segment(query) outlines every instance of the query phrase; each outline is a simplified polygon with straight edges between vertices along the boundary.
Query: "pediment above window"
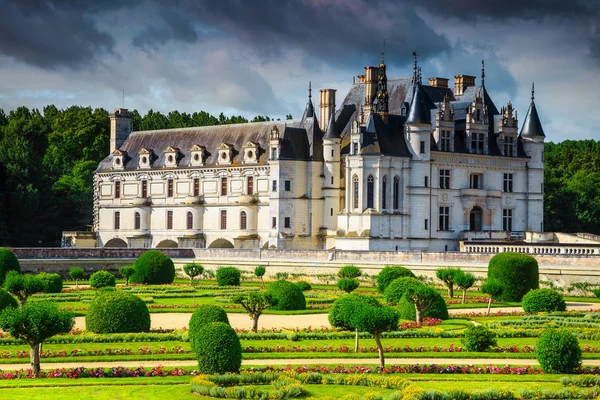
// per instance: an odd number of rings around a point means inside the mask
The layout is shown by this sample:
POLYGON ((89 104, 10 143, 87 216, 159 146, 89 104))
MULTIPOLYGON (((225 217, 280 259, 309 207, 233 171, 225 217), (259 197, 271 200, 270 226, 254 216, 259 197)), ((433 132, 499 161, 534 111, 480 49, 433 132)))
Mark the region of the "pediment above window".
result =
POLYGON ((151 168, 153 162, 155 157, 153 149, 143 148, 138 152, 139 156, 139 168, 151 168))
POLYGON ((191 156, 190 165, 195 166, 204 166, 205 161, 208 155, 207 151, 205 146, 203 146, 195 144, 190 149, 191 156))
POLYGON ((229 165, 232 163, 233 157, 233 146, 230 144, 225 143, 221 143, 218 147, 218 157, 217 164, 222 165, 229 165))
POLYGON ((175 167, 178 165, 179 161, 182 157, 182 155, 179 149, 175 147, 171 146, 169 146, 164 150, 165 156, 165 167, 175 167))
POLYGON ((127 152, 119 149, 116 149, 112 154, 113 158, 112 163, 114 169, 118 169, 122 170, 125 166, 129 160, 129 156, 128 156, 127 152))
POLYGON ((259 152, 260 148, 258 143, 250 141, 249 141, 243 146, 244 154, 244 164, 250 164, 257 163, 259 158, 259 152))

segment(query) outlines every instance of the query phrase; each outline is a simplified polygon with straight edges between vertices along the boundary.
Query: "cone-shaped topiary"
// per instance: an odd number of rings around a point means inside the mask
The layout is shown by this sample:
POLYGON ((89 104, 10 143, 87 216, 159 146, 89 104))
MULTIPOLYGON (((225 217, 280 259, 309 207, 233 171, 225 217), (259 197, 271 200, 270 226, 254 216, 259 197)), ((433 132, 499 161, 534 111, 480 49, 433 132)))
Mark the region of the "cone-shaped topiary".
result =
POLYGON ((188 327, 189 331, 189 338, 192 348, 199 331, 205 326, 210 323, 217 322, 229 323, 228 317, 225 311, 220 306, 205 304, 199 306, 193 313, 190 319, 188 327))
POLYGON ((550 289, 537 289, 529 292, 523 297, 522 306, 525 312, 530 313, 559 311, 566 311, 566 304, 562 296, 557 291, 550 289))
POLYGON ((275 299, 276 305, 271 308, 275 310, 302 310, 306 309, 306 299, 301 289, 295 284, 285 280, 281 280, 273 283, 268 287, 267 292, 269 294, 275 299))
POLYGON ((206 374, 217 374, 234 373, 239 372, 242 358, 242 347, 238 336, 234 330, 230 325, 222 322, 212 322, 201 328, 194 343, 193 348, 197 358, 199 367, 199 372, 206 374))
POLYGON ((497 280, 504 288, 502 295, 505 301, 521 301, 524 295, 530 290, 539 288, 539 269, 538 264, 534 257, 526 254, 507 252, 497 254, 491 258, 488 267, 488 278, 497 280))
POLYGON ((4 248, 0 248, 0 287, 4 282, 5 276, 8 271, 16 271, 20 273, 21 269, 20 264, 17 257, 13 252, 9 250, 4 248))
POLYGON ((409 269, 399 266, 385 266, 377 276, 377 291, 380 293, 384 293, 388 285, 394 280, 403 277, 408 277, 417 278, 409 269))
POLYGON ((168 256, 156 250, 150 250, 141 254, 134 263, 135 273, 130 277, 130 282, 150 284, 167 284, 172 283, 175 277, 175 270, 173 262, 168 256))
POLYGON ((4 289, 0 289, 0 310, 1 312, 4 308, 11 307, 18 307, 18 303, 17 300, 6 291, 4 289))
POLYGON ((142 299, 134 295, 118 291, 106 292, 96 296, 88 309, 86 317, 86 330, 96 333, 116 333, 147 332, 150 328, 150 314, 148 308, 142 299))

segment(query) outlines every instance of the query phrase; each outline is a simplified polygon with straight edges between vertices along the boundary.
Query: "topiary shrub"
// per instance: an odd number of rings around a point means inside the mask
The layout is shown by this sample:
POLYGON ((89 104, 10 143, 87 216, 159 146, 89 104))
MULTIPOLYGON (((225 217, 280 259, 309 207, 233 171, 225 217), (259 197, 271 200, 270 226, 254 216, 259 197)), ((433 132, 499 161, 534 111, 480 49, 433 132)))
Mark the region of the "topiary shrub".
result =
POLYGON ((488 267, 488 278, 495 279, 504 286, 503 297, 505 301, 521 301, 524 295, 530 290, 539 288, 539 269, 538 264, 534 257, 525 254, 508 252, 498 254, 491 258, 488 267))
POLYGON ((337 287, 341 290, 346 291, 344 292, 350 293, 360 286, 358 285, 360 284, 358 280, 353 278, 341 278, 337 283, 337 287))
POLYGON ((4 289, 0 289, 0 311, 8 307, 18 307, 18 303, 16 299, 12 296, 5 290, 4 289))
POLYGON ((582 354, 578 341, 575 335, 564 328, 559 330, 547 330, 542 333, 535 347, 536 351, 536 357, 544 372, 549 373, 573 373, 579 366, 581 362, 582 354))
POLYGON ((481 325, 476 326, 472 326, 468 328, 464 331, 464 335, 461 339, 461 342, 465 347, 467 351, 481 352, 486 350, 493 346, 496 346, 497 343, 494 332, 485 327, 481 325))
POLYGON ((217 270, 216 277, 217 282, 218 286, 240 286, 241 277, 241 273, 237 268, 231 267, 222 267, 217 270))
MULTIPOLYGON (((423 313, 421 317, 426 318, 427 317, 441 319, 443 320, 448 319, 448 312, 446 303, 440 294, 438 293, 433 301, 427 309, 423 313)), ((402 319, 416 321, 416 313, 415 306, 407 299, 406 292, 399 301, 397 308, 400 318, 402 319)))
POLYGON ((338 271, 338 277, 341 278, 356 278, 361 276, 362 274, 361 270, 357 267, 352 265, 348 265, 343 267, 338 271))
POLYGON ((566 311, 566 304, 562 296, 557 291, 550 289, 538 289, 529 291, 522 299, 522 306, 525 312, 530 313, 560 311, 566 311))
POLYGON ((409 269, 403 267, 397 266, 385 266, 377 276, 377 288, 378 292, 383 294, 388 285, 394 280, 400 278, 404 277, 408 277, 417 278, 409 269))
POLYGON ((6 273, 9 271, 14 271, 21 272, 21 268, 18 259, 14 253, 8 249, 0 248, 0 287, 4 282, 6 273))
POLYGON ((207 374, 214 374, 237 373, 241 367, 242 353, 242 347, 238 336, 234 330, 229 324, 221 322, 212 322, 201 328, 199 332, 192 348, 196 354, 200 373, 207 374))
POLYGON ((135 273, 131 276, 130 281, 135 283, 152 284, 168 284, 172 283, 175 277, 175 268, 172 260, 166 255, 156 250, 150 250, 141 254, 134 263, 135 273))
POLYGON ((118 333, 147 332, 150 328, 150 314, 148 308, 142 299, 134 295, 128 293, 117 291, 100 294, 95 297, 88 309, 86 316, 86 330, 96 333, 118 333))
POLYGON ((204 304, 195 309, 191 317, 188 325, 190 342, 193 349, 193 344, 200 330, 209 323, 218 322, 229 324, 229 320, 227 314, 221 307, 214 305, 204 304))
POLYGON ((304 281, 300 281, 296 283, 296 287, 297 285, 303 292, 306 291, 312 290, 312 287, 308 282, 304 281))
POLYGON ((97 289, 105 287, 116 287, 116 280, 114 276, 109 272, 102 270, 96 272, 91 275, 89 280, 90 286, 97 289))
POLYGON ((302 291, 296 284, 283 280, 272 283, 267 290, 267 294, 271 295, 276 301, 276 305, 271 308, 275 310, 302 310, 306 309, 306 300, 302 291))
POLYGON ((49 273, 42 272, 37 275, 44 283, 44 292, 49 293, 61 293, 63 286, 63 280, 61 276, 57 273, 53 273, 49 274, 49 273))
POLYGON ((403 296, 407 289, 411 287, 415 287, 423 284, 420 280, 410 277, 404 277, 393 280, 386 288, 384 293, 385 299, 387 303, 393 303, 398 304, 403 296))
POLYGON ((381 303, 373 296, 358 294, 347 294, 335 300, 330 309, 328 319, 332 326, 348 330, 353 329, 350 322, 355 311, 361 304, 365 304, 373 306, 381 306, 381 303))

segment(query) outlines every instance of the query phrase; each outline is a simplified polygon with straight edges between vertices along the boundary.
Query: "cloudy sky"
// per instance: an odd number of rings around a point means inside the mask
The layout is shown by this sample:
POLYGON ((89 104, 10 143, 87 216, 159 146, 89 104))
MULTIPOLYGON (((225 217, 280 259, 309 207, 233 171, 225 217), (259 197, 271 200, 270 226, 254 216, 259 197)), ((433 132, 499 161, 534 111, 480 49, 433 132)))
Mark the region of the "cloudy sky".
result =
POLYGON ((424 78, 432 76, 450 77, 463 73, 479 76, 481 59, 486 61, 486 85, 498 108, 510 100, 516 105, 522 123, 529 103, 531 82, 536 81, 536 102, 549 140, 600 138, 600 3, 592 0, 505 0, 501 2, 485 0, 235 0, 0 0, 0 105, 6 112, 21 105, 40 108, 51 103, 63 108, 75 104, 110 109, 121 106, 123 89, 125 93, 125 106, 145 113, 147 109, 236 113, 250 117, 258 114, 281 117, 289 113, 299 118, 306 101, 307 84, 310 79, 315 89, 329 87, 338 89, 338 97, 343 97, 364 66, 378 64, 384 39, 388 78, 412 76, 412 50, 418 51, 424 78))

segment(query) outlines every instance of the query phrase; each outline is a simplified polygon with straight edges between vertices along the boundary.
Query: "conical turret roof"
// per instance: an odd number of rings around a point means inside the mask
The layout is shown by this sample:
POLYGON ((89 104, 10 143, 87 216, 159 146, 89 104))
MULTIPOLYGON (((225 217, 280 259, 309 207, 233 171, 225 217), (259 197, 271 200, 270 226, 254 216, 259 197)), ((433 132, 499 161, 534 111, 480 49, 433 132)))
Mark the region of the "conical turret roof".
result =
POLYGON ((529 109, 525 118, 524 123, 520 135, 523 137, 545 137, 543 129, 534 101, 532 99, 529 109))
POLYGON ((336 128, 335 123, 335 113, 333 112, 332 111, 329 121, 327 129, 325 135, 324 134, 324 139, 335 139, 340 138, 340 135, 336 128))
POLYGON ((417 84, 414 87, 414 93, 407 118, 406 120, 406 124, 430 124, 431 122, 430 110, 426 106, 424 100, 424 94, 421 93, 421 86, 417 84))

